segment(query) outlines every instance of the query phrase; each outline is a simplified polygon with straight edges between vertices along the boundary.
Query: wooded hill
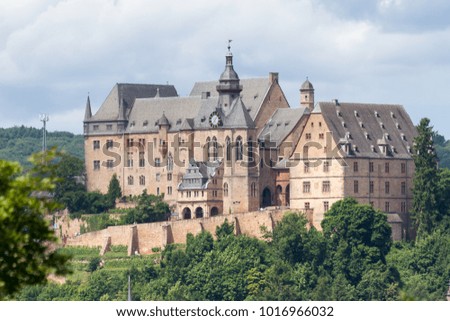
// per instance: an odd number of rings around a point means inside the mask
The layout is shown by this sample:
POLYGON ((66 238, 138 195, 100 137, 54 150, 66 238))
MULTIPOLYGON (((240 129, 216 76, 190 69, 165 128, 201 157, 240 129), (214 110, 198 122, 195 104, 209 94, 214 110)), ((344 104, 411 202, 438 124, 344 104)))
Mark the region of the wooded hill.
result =
MULTIPOLYGON (((27 159, 31 154, 42 150, 42 129, 39 129, 31 127, 19 126, 21 127, 4 128, 0 128, 0 159, 3 159, 11 161, 17 161, 23 166, 28 167, 30 164, 27 159)), ((65 151, 70 154, 78 158, 84 160, 84 142, 83 135, 76 135, 70 132, 59 131, 47 132, 47 147, 57 146, 59 150, 65 151)))

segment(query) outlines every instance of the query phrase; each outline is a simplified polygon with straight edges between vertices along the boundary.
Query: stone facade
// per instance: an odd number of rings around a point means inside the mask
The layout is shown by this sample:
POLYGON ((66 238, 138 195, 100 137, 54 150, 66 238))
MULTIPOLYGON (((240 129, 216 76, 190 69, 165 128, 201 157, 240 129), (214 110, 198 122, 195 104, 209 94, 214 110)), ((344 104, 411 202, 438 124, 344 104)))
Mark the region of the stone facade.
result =
MULTIPOLYGON (((290 108, 278 81, 279 73, 270 73, 268 78, 246 79, 240 80, 233 68, 233 55, 228 51, 224 70, 218 81, 196 83, 189 96, 179 98, 174 87, 169 85, 146 85, 116 84, 98 111, 93 115, 88 97, 84 123, 87 188, 105 193, 112 175, 116 174, 121 184, 123 195, 138 195, 145 189, 148 193, 162 195, 172 208, 172 220, 182 220, 251 212, 271 206, 289 207, 306 212, 312 225, 319 229, 324 214, 334 202, 348 196, 356 198, 359 202, 369 204, 389 214, 389 221, 395 229, 395 239, 404 237, 408 228, 412 196, 411 191, 414 168, 411 146, 416 131, 404 108, 396 105, 355 104, 334 102, 314 104, 314 88, 308 79, 300 87, 300 108, 290 108)), ((177 238, 174 226, 170 232, 177 238)))

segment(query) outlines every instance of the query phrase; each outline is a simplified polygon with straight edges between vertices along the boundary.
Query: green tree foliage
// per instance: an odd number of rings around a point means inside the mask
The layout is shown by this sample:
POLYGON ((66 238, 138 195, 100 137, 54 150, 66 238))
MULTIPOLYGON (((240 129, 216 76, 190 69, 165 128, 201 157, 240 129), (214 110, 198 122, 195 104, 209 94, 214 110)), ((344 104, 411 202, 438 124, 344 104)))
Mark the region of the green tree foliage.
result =
POLYGON ((56 183, 54 166, 44 165, 51 163, 50 157, 55 153, 50 151, 45 162, 42 162, 43 155, 35 155, 32 160, 34 167, 25 174, 19 164, 0 160, 0 298, 14 293, 25 285, 44 283, 48 274, 53 273, 62 275, 68 272, 65 265, 68 258, 56 252, 52 245, 56 240, 48 222, 44 219, 44 215, 54 210, 57 206, 52 200, 49 193, 53 191, 56 183))
POLYGON ((433 136, 433 141, 435 145, 436 151, 439 161, 439 165, 441 168, 445 168, 450 169, 450 141, 445 139, 445 137, 434 131, 433 136))
POLYGON ((115 207, 115 201, 120 198, 122 197, 122 191, 121 189, 119 180, 117 179, 117 175, 114 173, 112 176, 108 186, 108 190, 107 194, 112 207, 115 207))
MULTIPOLYGON (((0 128, 0 159, 19 162, 24 167, 28 169, 33 165, 26 160, 32 154, 41 151, 42 145, 42 129, 20 126, 21 127, 4 128, 0 128)), ((83 160, 84 158, 84 142, 83 135, 77 135, 67 132, 48 132, 47 137, 48 141, 47 146, 58 146, 59 151, 64 151, 71 155, 83 160)))
POLYGON ((415 165, 414 185, 413 194, 413 207, 412 212, 418 238, 430 233, 434 230, 441 220, 441 213, 439 212, 438 185, 439 172, 437 166, 438 161, 433 142, 433 131, 428 118, 422 119, 417 127, 418 135, 414 140, 414 153, 413 157, 415 165))
POLYGON ((147 194, 146 188, 138 198, 138 202, 135 208, 131 209, 125 217, 124 222, 125 224, 142 223, 147 223, 167 220, 168 215, 170 214, 170 210, 168 204, 163 201, 163 195, 159 195, 147 194))

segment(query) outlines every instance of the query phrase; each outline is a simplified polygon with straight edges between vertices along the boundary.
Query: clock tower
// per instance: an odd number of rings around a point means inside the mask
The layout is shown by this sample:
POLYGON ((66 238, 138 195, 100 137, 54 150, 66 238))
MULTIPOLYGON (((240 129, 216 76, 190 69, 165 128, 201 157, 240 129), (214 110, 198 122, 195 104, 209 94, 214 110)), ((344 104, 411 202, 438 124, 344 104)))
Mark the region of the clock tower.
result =
POLYGON ((215 86, 219 94, 219 98, 218 107, 222 109, 225 114, 229 111, 232 104, 235 99, 239 97, 242 87, 240 84, 239 76, 235 71, 233 67, 233 56, 230 50, 231 48, 230 44, 232 40, 229 40, 228 49, 226 56, 226 64, 224 72, 221 75, 219 81, 219 85, 215 86))

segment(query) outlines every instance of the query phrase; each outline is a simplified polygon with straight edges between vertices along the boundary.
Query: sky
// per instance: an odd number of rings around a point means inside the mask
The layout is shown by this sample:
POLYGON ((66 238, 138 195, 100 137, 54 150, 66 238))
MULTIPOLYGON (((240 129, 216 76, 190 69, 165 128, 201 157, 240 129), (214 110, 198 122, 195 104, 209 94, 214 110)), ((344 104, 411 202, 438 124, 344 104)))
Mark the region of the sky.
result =
POLYGON ((336 99, 347 102, 402 104, 416 125, 424 117, 430 118, 435 130, 450 139, 450 51, 450 1, 444 0, 238 0, 0 0, 0 127, 19 125, 41 127, 40 114, 49 114, 48 129, 82 133, 84 111, 88 94, 94 114, 116 83, 173 84, 181 96, 187 96, 196 81, 217 80, 224 69, 228 40, 232 39, 234 67, 241 78, 268 77, 269 72, 278 72, 281 86, 292 108, 299 107, 299 88, 307 77, 314 86, 316 102, 336 99))

